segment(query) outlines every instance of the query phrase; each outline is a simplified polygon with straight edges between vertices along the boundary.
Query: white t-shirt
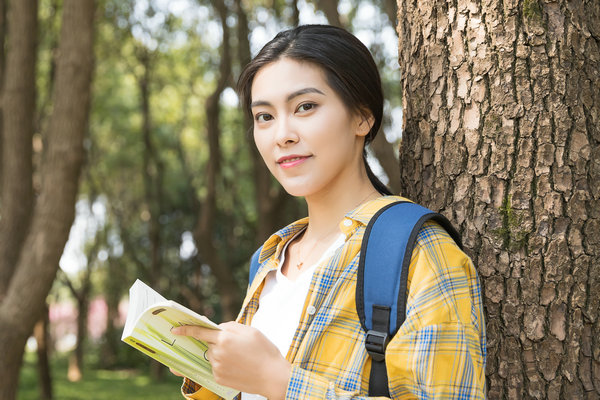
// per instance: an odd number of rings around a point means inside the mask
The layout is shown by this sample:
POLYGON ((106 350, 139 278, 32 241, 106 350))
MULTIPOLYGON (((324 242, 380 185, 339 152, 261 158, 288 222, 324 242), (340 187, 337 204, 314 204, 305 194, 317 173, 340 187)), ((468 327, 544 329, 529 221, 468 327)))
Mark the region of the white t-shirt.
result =
MULTIPOLYGON (((315 269, 323 260, 331 256, 345 241, 345 234, 340 234, 333 244, 327 249, 316 263, 305 269, 294 282, 281 273, 281 267, 285 261, 285 254, 288 244, 292 242, 293 238, 287 242, 281 253, 278 270, 267 273, 264 286, 259 299, 259 307, 252 320, 251 326, 259 330, 272 342, 276 345, 283 357, 286 356, 300 320, 305 301, 315 269)), ((265 400, 263 396, 252 394, 242 393, 242 400, 265 400)), ((296 236, 302 232, 301 230, 296 236)))

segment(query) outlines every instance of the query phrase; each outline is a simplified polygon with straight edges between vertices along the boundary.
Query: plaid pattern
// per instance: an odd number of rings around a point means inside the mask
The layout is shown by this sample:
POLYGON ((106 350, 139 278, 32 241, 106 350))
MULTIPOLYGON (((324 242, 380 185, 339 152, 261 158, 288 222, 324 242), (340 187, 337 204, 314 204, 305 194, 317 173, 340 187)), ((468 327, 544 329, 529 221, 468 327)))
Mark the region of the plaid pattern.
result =
MULTIPOLYGON (((419 233, 410 263, 406 319, 385 350, 390 393, 392 399, 485 399, 485 374, 486 340, 480 286, 472 261, 460 250, 445 231, 435 223, 427 222, 419 233)), ((355 305, 356 276, 360 247, 365 228, 371 217, 382 207, 402 197, 386 196, 366 203, 345 216, 353 223, 340 223, 340 228, 346 236, 346 243, 315 271, 298 328, 286 357, 294 366, 285 398, 292 399, 343 399, 367 397, 371 361, 364 347, 365 335, 358 318, 355 305), (311 305, 317 310, 312 316, 305 311, 311 305)), ((260 268, 247 293, 238 322, 249 324, 258 307, 258 301, 266 273, 277 268, 276 262, 285 242, 309 222, 305 218, 282 229, 267 240, 259 258, 260 268)), ((185 396, 190 399, 216 398, 211 393, 186 380, 182 389, 185 396)))

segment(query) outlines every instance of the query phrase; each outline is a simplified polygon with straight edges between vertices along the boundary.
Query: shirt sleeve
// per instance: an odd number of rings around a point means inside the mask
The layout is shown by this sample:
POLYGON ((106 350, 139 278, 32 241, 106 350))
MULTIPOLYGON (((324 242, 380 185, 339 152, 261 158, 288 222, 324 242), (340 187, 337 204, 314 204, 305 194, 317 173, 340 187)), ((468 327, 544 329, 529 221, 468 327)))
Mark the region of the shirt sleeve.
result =
POLYGON ((192 400, 218 400, 223 398, 210 391, 193 381, 187 378, 184 378, 183 383, 181 389, 182 394, 185 399, 192 400))
MULTIPOLYGON (((391 399, 485 399, 485 332, 480 287, 476 272, 471 261, 456 245, 445 231, 436 224, 427 222, 419 233, 411 259, 408 287, 407 318, 386 349, 386 364, 391 399)), ((288 388, 286 398, 355 399, 367 398, 356 393, 343 391, 330 381, 317 374, 294 366, 288 388)))

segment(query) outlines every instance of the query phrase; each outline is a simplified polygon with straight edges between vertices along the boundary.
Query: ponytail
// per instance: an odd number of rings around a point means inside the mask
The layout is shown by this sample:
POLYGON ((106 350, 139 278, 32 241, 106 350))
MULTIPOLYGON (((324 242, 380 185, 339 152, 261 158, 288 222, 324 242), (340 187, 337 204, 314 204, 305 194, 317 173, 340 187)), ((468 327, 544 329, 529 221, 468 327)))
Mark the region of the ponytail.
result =
POLYGON ((363 152, 363 160, 367 175, 371 183, 375 188, 378 192, 384 195, 393 195, 392 191, 384 184, 380 180, 373 172, 370 167, 367 160, 366 153, 366 149, 363 152))

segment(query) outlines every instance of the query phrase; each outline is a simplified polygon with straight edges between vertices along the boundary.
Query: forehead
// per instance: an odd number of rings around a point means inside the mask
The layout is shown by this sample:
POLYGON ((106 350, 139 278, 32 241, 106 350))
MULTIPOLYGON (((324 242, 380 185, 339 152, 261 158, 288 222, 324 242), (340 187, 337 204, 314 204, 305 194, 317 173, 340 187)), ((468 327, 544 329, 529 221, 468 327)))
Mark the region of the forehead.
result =
POLYGON ((325 73, 323 69, 315 64, 308 62, 304 62, 284 57, 276 61, 270 63, 262 67, 257 73, 253 81, 251 89, 251 97, 252 101, 263 100, 285 96, 298 90, 310 87, 318 88, 326 94, 333 93, 327 82, 325 73))

